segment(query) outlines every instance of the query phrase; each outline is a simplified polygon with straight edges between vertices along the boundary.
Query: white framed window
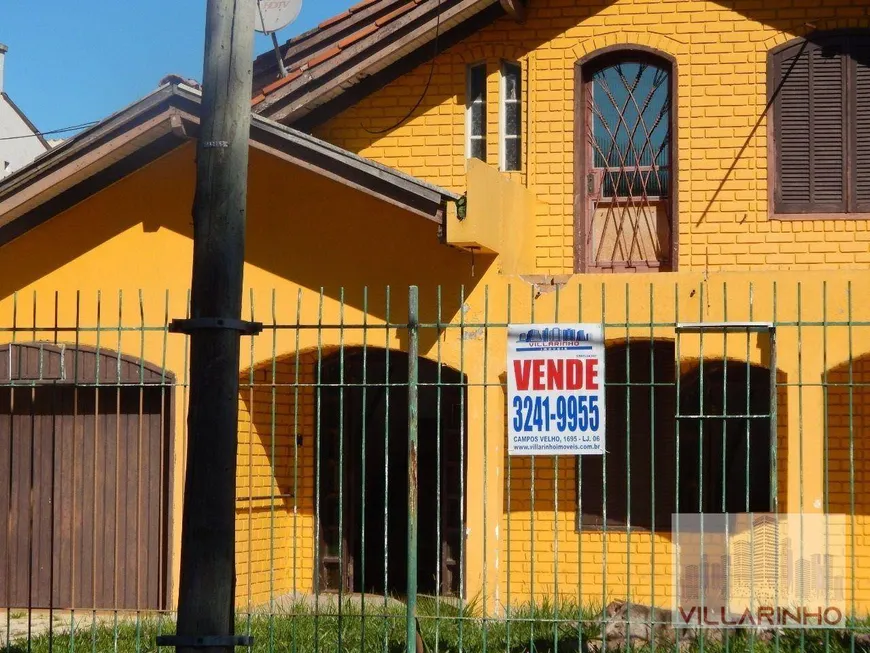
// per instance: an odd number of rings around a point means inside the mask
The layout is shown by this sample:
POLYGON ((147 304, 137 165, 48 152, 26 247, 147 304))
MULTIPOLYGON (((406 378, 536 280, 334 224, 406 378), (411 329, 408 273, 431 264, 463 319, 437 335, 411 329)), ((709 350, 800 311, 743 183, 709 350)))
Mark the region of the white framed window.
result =
POLYGON ((466 136, 466 157, 486 161, 486 137, 487 101, 486 84, 487 72, 485 63, 470 65, 467 70, 466 136))
POLYGON ((501 100, 500 105, 500 168, 504 171, 520 171, 522 164, 522 69, 520 63, 510 62, 502 62, 501 68, 500 85, 501 100))

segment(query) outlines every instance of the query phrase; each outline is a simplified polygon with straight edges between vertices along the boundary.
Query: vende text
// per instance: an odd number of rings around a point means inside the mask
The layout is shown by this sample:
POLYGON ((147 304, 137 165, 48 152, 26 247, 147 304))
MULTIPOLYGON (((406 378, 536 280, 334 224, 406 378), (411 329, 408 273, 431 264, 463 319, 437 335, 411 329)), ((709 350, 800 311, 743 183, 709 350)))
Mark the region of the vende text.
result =
POLYGON ((590 390, 597 390, 599 386, 598 360, 590 358, 582 360, 567 360, 563 359, 549 360, 542 359, 530 360, 526 359, 513 361, 516 389, 520 391, 569 390, 585 389, 590 390))

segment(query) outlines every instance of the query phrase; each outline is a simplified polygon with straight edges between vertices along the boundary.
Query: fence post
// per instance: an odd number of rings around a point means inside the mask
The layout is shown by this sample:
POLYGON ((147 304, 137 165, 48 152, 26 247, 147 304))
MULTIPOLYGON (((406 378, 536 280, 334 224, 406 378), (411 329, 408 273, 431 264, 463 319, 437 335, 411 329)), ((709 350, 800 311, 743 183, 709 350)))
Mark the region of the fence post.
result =
POLYGON ((416 638, 417 572, 418 498, 418 410, 419 394, 418 383, 419 371, 418 367, 419 349, 419 299, 417 286, 409 286, 408 353, 408 493, 407 582, 406 641, 406 653, 415 653, 417 645, 416 638))

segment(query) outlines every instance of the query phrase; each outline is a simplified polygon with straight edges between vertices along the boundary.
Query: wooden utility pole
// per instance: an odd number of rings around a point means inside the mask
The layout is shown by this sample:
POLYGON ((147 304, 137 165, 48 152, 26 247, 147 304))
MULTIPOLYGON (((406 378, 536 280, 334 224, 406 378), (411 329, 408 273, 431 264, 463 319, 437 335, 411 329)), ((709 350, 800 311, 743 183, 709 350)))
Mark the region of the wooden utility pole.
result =
POLYGON ((181 559, 177 635, 163 641, 181 651, 233 651, 242 638, 234 637, 235 569, 235 514, 240 345, 240 334, 257 332, 257 325, 241 322, 241 314, 245 235, 248 157, 251 111, 255 0, 208 0, 207 11, 201 123, 197 152, 197 178, 193 217, 194 245, 191 306, 192 319, 174 321, 173 331, 190 334, 189 442, 187 452, 181 544, 181 559))

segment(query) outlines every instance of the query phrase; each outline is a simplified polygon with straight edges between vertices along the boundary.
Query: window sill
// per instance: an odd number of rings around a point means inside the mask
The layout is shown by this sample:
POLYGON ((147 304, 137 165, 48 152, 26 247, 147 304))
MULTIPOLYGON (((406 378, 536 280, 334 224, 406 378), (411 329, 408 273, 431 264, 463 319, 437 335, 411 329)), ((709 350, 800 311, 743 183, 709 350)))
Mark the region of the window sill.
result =
POLYGON ((775 213, 770 215, 770 220, 785 221, 824 221, 839 220, 843 221, 866 220, 870 220, 870 212, 857 212, 853 213, 801 213, 797 214, 789 213, 775 213))

